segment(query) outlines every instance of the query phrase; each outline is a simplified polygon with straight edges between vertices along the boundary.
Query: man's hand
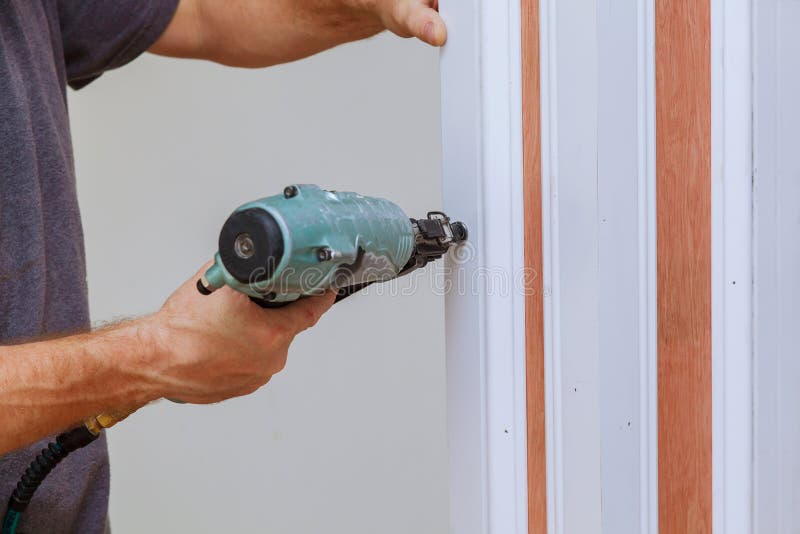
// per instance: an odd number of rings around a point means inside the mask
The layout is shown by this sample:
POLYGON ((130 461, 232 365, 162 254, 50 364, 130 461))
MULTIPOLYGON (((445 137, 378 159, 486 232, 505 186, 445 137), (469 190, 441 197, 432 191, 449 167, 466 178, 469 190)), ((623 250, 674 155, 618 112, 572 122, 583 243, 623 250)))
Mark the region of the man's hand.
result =
POLYGON ((205 270, 204 268, 175 292, 152 318, 164 358, 156 363, 162 382, 161 388, 163 396, 193 403, 209 403, 251 393, 263 385, 285 366, 289 346, 296 335, 315 324, 323 313, 334 303, 335 294, 331 292, 321 297, 306 297, 279 309, 262 309, 249 300, 246 296, 227 287, 222 288, 207 297, 198 293, 195 283, 205 270))
POLYGON ((438 0, 231 0, 224 2, 217 0, 180 0, 177 12, 164 33, 149 51, 158 54, 177 57, 206 59, 233 66, 246 67, 263 67, 299 59, 346 42, 362 39, 388 29, 401 37, 415 37, 433 46, 441 46, 446 40, 446 28, 438 12, 438 0))
POLYGON ((289 345, 297 334, 313 325, 333 303, 334 295, 306 298, 278 310, 262 310, 245 296, 225 287, 208 296, 199 295, 195 287, 199 272, 171 296, 159 312, 143 318, 124 322, 89 333, 24 344, 0 346, 0 448, 0 455, 72 426, 90 416, 109 411, 135 409, 163 396, 196 403, 209 403, 252 392, 265 383, 284 366, 289 345))

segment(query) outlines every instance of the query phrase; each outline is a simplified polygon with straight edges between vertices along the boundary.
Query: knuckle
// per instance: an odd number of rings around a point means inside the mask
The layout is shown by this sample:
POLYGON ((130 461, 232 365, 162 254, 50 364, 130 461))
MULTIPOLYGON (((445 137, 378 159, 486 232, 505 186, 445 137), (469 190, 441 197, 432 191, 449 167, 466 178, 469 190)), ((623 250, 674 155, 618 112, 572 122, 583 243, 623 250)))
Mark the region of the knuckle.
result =
POLYGON ((390 11, 392 19, 401 25, 408 25, 410 21, 413 11, 409 9, 409 2, 395 2, 392 7, 390 11))
POLYGON ((240 392, 240 396, 250 395, 250 394, 254 393, 260 389, 264 385, 269 381, 269 376, 265 380, 255 383, 249 384, 243 387, 240 392))
POLYGON ((311 327, 315 325, 319 319, 319 314, 313 309, 305 309, 303 315, 303 325, 307 328, 311 327))
POLYGON ((393 2, 389 11, 392 18, 397 21, 401 21, 404 19, 405 11, 405 7, 404 2, 393 2))
POLYGON ((288 350, 282 350, 273 356, 271 363, 270 377, 275 374, 283 370, 287 364, 288 358, 288 350))
POLYGON ((292 330, 288 325, 281 323, 277 323, 272 325, 270 334, 273 341, 280 345, 292 339, 294 334, 292 330))

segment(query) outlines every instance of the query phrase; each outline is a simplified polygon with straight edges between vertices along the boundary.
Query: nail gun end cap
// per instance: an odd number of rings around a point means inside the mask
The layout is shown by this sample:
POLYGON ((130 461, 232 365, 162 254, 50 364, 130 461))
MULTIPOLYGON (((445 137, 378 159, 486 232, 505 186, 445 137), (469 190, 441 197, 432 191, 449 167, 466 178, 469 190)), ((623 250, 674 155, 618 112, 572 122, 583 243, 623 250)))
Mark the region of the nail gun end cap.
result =
POLYGON ((227 271, 238 281, 245 284, 267 281, 272 277, 284 254, 284 242, 279 224, 269 212, 260 208, 249 208, 233 213, 227 220, 220 233, 218 246, 220 257, 227 271))

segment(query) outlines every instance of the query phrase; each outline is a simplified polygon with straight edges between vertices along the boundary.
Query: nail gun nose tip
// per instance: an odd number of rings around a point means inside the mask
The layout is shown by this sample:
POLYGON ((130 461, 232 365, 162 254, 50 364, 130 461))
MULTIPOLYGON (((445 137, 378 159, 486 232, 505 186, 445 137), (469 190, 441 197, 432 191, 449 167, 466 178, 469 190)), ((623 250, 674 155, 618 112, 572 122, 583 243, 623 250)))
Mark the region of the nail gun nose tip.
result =
POLYGON ((461 222, 454 222, 452 225, 453 232, 455 241, 458 242, 466 241, 468 237, 468 230, 466 226, 461 222))

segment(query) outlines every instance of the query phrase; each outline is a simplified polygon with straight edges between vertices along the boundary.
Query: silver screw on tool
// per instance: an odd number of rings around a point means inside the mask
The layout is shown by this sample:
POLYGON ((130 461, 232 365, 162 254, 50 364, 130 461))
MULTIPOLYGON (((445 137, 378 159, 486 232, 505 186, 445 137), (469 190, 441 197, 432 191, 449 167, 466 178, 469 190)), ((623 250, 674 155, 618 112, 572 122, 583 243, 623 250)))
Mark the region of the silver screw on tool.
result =
POLYGON ((299 191, 297 187, 293 185, 292 185, 285 187, 285 188, 283 193, 285 198, 288 199, 295 197, 298 193, 299 191))
POLYGON ((333 257, 333 251, 328 247, 320 247, 317 251, 317 259, 321 262, 330 261, 333 257))
POLYGON ((237 256, 242 259, 249 259, 255 254, 255 246, 251 236, 247 233, 242 233, 237 236, 234 243, 234 250, 237 256))

